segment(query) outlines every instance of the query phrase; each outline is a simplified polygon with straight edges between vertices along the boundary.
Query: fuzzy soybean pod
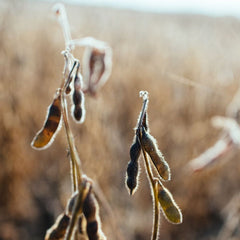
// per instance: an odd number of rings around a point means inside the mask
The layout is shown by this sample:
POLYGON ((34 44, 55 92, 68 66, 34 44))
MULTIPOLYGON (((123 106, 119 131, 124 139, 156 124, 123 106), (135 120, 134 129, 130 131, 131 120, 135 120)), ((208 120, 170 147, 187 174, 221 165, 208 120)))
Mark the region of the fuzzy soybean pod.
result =
POLYGON ((93 190, 90 190, 84 202, 83 207, 83 213, 86 219, 87 224, 86 225, 86 229, 87 235, 89 240, 104 240, 106 239, 101 229, 101 223, 99 215, 99 207, 96 199, 92 191, 93 190))
POLYGON ((127 171, 126 184, 129 189, 130 196, 131 195, 132 195, 137 188, 138 182, 139 168, 139 164, 138 160, 141 152, 141 146, 136 136, 135 139, 130 149, 130 161, 128 162, 127 171))
POLYGON ((143 126, 141 129, 141 142, 144 149, 147 152, 151 159, 159 174, 162 179, 166 181, 170 180, 171 177, 170 170, 168 163, 165 160, 162 154, 158 148, 157 143, 154 137, 149 134, 145 129, 143 126))
POLYGON ((158 189, 158 200, 161 206, 163 212, 167 220, 169 220, 171 223, 178 224, 182 223, 182 215, 181 211, 176 203, 173 198, 171 193, 158 181, 157 187, 158 189))
POLYGON ((54 140, 54 136, 57 134, 57 130, 59 130, 61 126, 61 120, 62 116, 61 111, 61 100, 60 91, 58 91, 52 103, 49 107, 47 113, 47 117, 44 124, 43 128, 37 133, 32 142, 31 145, 34 149, 38 149, 39 150, 47 148, 53 141, 54 140))
POLYGON ((45 238, 45 240, 58 240, 63 239, 63 238, 65 234, 70 221, 70 217, 65 214, 61 214, 56 221, 56 222, 47 232, 45 238))

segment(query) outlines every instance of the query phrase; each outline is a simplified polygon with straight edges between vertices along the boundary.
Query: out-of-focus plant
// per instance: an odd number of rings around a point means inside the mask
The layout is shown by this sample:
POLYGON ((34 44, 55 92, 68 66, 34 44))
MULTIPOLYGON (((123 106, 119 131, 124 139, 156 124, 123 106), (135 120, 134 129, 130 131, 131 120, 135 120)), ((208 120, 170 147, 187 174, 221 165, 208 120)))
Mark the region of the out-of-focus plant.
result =
POLYGON ((72 196, 70 198, 65 211, 58 218, 55 224, 46 232, 45 240, 62 239, 68 240, 73 239, 104 239, 106 238, 101 229, 101 223, 99 215, 99 207, 96 199, 92 180, 87 177, 83 172, 80 159, 75 145, 73 135, 69 123, 68 108, 68 102, 66 98, 69 97, 72 104, 72 117, 78 123, 83 123, 85 119, 85 109, 84 105, 86 92, 93 96, 100 89, 110 76, 112 64, 112 53, 111 49, 106 43, 90 37, 79 39, 72 39, 64 6, 61 4, 54 5, 54 11, 58 19, 63 31, 65 42, 65 49, 62 53, 65 61, 62 80, 59 87, 56 91, 53 101, 49 107, 44 125, 34 138, 31 145, 34 149, 41 150, 50 146, 61 127, 63 121, 68 143, 71 167, 72 196), (85 47, 85 51, 82 65, 84 74, 81 73, 80 61, 72 55, 72 50, 76 47, 85 47))
POLYGON ((240 108, 239 104, 240 98, 240 88, 234 96, 230 103, 227 107, 226 112, 226 117, 222 116, 215 116, 211 118, 212 125, 216 128, 222 129, 221 135, 214 145, 209 148, 197 157, 191 160, 188 164, 188 169, 193 172, 201 171, 210 165, 219 160, 229 152, 240 147, 240 108))

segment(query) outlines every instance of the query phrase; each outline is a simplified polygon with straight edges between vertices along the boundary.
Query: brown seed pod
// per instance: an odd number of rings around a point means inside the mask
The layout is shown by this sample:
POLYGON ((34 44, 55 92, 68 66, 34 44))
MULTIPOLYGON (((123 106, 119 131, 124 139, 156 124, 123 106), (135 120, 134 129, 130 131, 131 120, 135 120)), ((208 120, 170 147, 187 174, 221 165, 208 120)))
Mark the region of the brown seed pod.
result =
POLYGON ((147 132, 146 131, 144 127, 142 127, 141 130, 142 137, 141 138, 141 142, 144 149, 147 152, 151 159, 159 174, 162 179, 166 181, 170 180, 171 177, 170 170, 168 163, 165 160, 162 154, 158 148, 157 145, 157 143, 154 137, 152 136, 147 132))
POLYGON ((94 96, 101 86, 102 87, 109 77, 111 72, 112 64, 112 53, 110 48, 108 47, 99 46, 99 48, 97 47, 86 47, 84 54, 83 61, 83 73, 85 85, 84 87, 84 91, 88 92, 94 96))
POLYGON ((61 100, 60 91, 58 91, 54 99, 52 104, 49 107, 47 113, 47 117, 44 124, 43 128, 37 133, 33 140, 31 144, 31 146, 35 149, 41 150, 46 148, 49 147, 54 140, 54 138, 56 135, 61 126, 61 120, 62 116, 61 109, 61 100))
POLYGON ((85 103, 84 93, 81 91, 78 92, 74 91, 73 97, 75 98, 74 100, 75 102, 79 102, 81 104, 77 105, 73 104, 72 107, 72 116, 74 120, 78 123, 83 123, 85 119, 85 112, 84 101, 85 103))
POLYGON ((65 234, 70 221, 70 217, 65 214, 61 214, 57 219, 55 224, 47 231, 45 238, 45 240, 58 240, 63 239, 63 238, 65 234))
POLYGON ((105 239, 105 237, 101 230, 101 223, 99 215, 99 209, 97 201, 92 191, 90 190, 84 202, 83 207, 83 213, 86 219, 87 223, 87 228, 86 226, 87 234, 89 240, 96 240, 105 239))
POLYGON ((138 161, 140 154, 141 150, 141 146, 138 140, 137 141, 137 137, 135 137, 135 140, 130 149, 130 156, 131 160, 128 162, 127 171, 126 184, 129 190, 130 195, 134 194, 135 190, 137 189, 138 181, 139 169, 139 165, 138 161))
POLYGON ((158 189, 158 200, 161 206, 163 212, 167 220, 169 220, 171 223, 178 224, 182 223, 182 215, 181 211, 176 203, 173 198, 171 193, 158 181, 157 187, 158 189))

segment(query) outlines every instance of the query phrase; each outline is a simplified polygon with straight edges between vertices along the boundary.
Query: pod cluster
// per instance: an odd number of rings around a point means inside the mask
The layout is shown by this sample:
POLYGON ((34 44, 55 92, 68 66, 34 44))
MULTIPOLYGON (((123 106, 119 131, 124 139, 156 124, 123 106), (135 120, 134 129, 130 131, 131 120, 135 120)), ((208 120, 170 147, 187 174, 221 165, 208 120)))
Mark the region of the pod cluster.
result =
POLYGON ((108 79, 110 75, 112 66, 112 51, 108 44, 91 37, 87 37, 78 39, 72 39, 65 9, 62 4, 55 4, 54 10, 63 30, 66 49, 62 51, 65 61, 62 80, 55 96, 47 111, 46 119, 41 130, 37 132, 31 144, 34 149, 42 150, 50 146, 61 127, 61 122, 63 122, 66 132, 69 150, 71 169, 71 175, 72 189, 74 193, 70 199, 65 212, 59 216, 56 222, 47 232, 44 240, 77 239, 82 239, 97 240, 106 239, 101 230, 101 224, 99 216, 99 207, 93 192, 91 188, 92 182, 86 179, 83 173, 80 159, 74 141, 73 135, 69 123, 68 99, 72 104, 71 115, 77 123, 83 123, 85 119, 85 106, 84 108, 85 99, 84 94, 88 93, 95 95, 108 79), (82 72, 80 70, 80 64, 79 60, 75 58, 71 51, 77 47, 85 47, 82 72), (87 74, 82 77, 83 72, 87 74), (69 95, 69 99, 65 98, 69 95))
POLYGON ((159 204, 166 219, 173 223, 182 223, 182 216, 181 212, 179 208, 175 202, 171 194, 163 185, 160 181, 169 181, 171 177, 170 167, 158 147, 156 139, 150 134, 149 130, 148 115, 147 116, 148 97, 147 92, 143 92, 143 107, 140 114, 135 131, 135 134, 133 142, 130 148, 130 161, 128 162, 126 174, 126 185, 128 190, 131 196, 135 192, 138 186, 138 181, 140 169, 139 168, 139 159, 142 151, 145 161, 145 168, 147 173, 149 177, 149 181, 153 183, 149 185, 153 188, 154 197, 156 197, 159 204), (156 169, 155 173, 157 173, 157 177, 153 177, 152 166, 156 169))
POLYGON ((79 71, 81 65, 77 62, 75 62, 66 80, 65 86, 61 88, 57 89, 56 93, 51 104, 48 108, 46 116, 46 119, 42 128, 35 136, 32 141, 31 145, 34 149, 41 150, 48 148, 52 143, 59 130, 61 129, 62 115, 62 104, 63 106, 62 93, 71 96, 72 104, 72 116, 74 120, 78 123, 84 122, 85 118, 84 95, 82 88, 82 77, 79 71), (73 77, 73 72, 76 66, 75 74, 73 77), (74 77, 74 82, 73 80, 74 77))
MULTIPOLYGON (((83 203, 83 206, 82 213, 79 217, 78 226, 78 230, 80 234, 85 235, 87 236, 89 240, 93 240, 104 239, 105 237, 101 230, 101 223, 99 215, 99 208, 98 203, 93 192, 91 188, 86 197, 83 203)), ((72 215, 73 207, 78 196, 78 192, 71 197, 71 198, 68 203, 67 209, 67 213, 70 217, 72 215)))
MULTIPOLYGON (((76 226, 76 233, 81 239, 98 240, 105 240, 106 238, 102 231, 101 226, 101 222, 99 214, 99 206, 91 186, 86 195, 83 199, 78 216, 78 220, 76 226)), ((71 197, 68 202, 65 212, 60 215, 54 225, 48 230, 44 240, 60 240, 66 237, 67 230, 70 224, 71 219, 73 218, 74 212, 74 208, 77 208, 79 211, 78 206, 79 202, 77 202, 80 193, 77 190, 71 197)))

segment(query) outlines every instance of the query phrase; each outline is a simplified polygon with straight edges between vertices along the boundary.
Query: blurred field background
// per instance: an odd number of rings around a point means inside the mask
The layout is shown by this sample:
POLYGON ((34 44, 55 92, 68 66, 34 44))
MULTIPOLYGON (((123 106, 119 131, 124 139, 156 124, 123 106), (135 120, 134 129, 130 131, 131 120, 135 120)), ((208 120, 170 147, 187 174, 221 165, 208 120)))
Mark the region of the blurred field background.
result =
MULTIPOLYGON (((86 122, 82 125, 72 124, 77 145, 85 173, 100 185, 112 209, 122 239, 150 239, 152 226, 152 202, 146 175, 142 164, 139 190, 130 198, 125 187, 125 173, 136 122, 142 103, 138 95, 140 90, 148 90, 150 95, 149 112, 150 128, 172 170, 172 181, 164 184, 172 193, 183 213, 183 225, 170 225, 161 214, 160 239, 167 240, 179 239, 192 240, 223 240, 223 231, 230 236, 226 239, 236 240, 240 238, 239 226, 231 230, 226 226, 233 224, 232 212, 239 212, 239 202, 230 201, 240 193, 240 177, 239 150, 232 151, 218 164, 198 174, 190 175, 185 172, 187 163, 214 143, 221 133, 210 125, 211 116, 224 115, 226 107, 239 87, 240 73, 240 20, 232 17, 218 18, 196 15, 174 15, 146 13, 115 9, 73 6, 66 6, 73 37, 91 36, 109 43, 113 50, 113 70, 110 78, 96 98, 86 97, 86 122), (196 84, 196 86, 187 85, 188 80, 196 84)), ((31 150, 30 143, 35 134, 42 126, 45 119, 46 110, 62 78, 63 58, 60 52, 65 48, 61 30, 51 10, 52 5, 34 2, 6 1, 1 3, 0 26, 0 210, 0 240, 43 239, 46 231, 63 210, 71 193, 66 141, 63 128, 51 147, 44 151, 31 150)), ((118 239, 104 208, 100 206, 103 229, 109 239, 118 239)), ((75 56, 80 58, 82 51, 76 51, 75 56)))

